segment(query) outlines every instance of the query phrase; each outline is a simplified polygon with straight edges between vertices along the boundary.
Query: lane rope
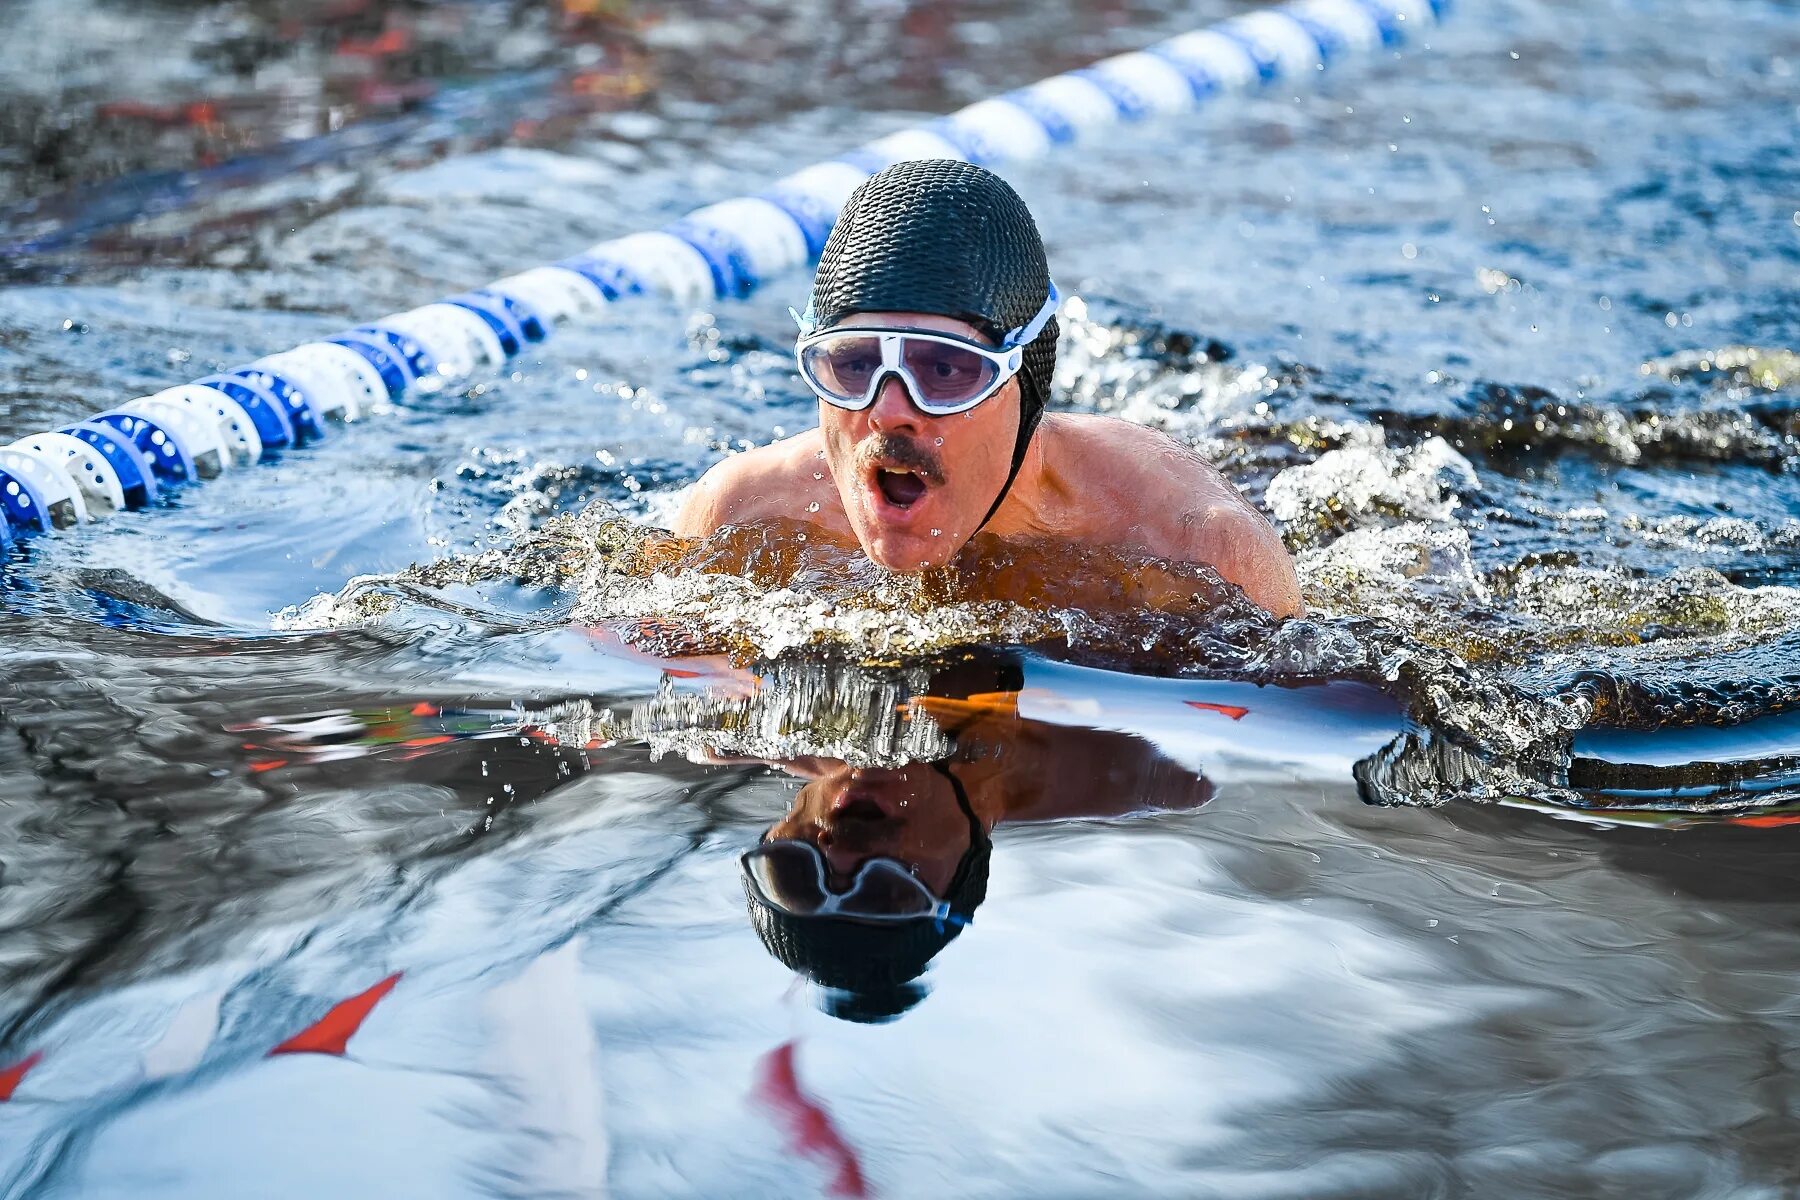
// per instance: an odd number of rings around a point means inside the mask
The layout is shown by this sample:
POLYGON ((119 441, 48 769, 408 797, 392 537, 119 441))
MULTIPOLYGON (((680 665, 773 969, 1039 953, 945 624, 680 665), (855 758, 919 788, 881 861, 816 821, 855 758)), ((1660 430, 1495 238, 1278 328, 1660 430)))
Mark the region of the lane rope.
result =
POLYGON ((870 175, 898 161, 950 157, 989 167, 1031 160, 1060 147, 1091 141, 1117 125, 1193 111, 1234 93, 1307 79, 1354 57, 1414 41, 1440 22, 1452 0, 1294 0, 1282 6, 1258 10, 993 97, 790 174, 759 194, 709 204, 660 229, 609 239, 572 256, 412 310, 390 315, 202 379, 146 396, 58 430, 24 436, 0 450, 0 557, 24 535, 72 529, 122 511, 152 508, 174 492, 329 437, 336 423, 350 422, 410 393, 428 394, 504 364, 570 321, 589 319, 634 296, 659 295, 686 307, 750 295, 766 280, 814 261, 850 192, 870 175))

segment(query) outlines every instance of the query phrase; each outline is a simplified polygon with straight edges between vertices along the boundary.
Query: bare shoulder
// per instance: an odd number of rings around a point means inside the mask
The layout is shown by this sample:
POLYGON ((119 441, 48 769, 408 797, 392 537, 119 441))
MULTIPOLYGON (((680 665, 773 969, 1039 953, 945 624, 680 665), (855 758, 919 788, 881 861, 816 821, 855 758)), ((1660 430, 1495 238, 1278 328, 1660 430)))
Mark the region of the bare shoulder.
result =
POLYGON ((1163 432, 1120 418, 1095 414, 1048 414, 1044 424, 1062 454, 1085 464, 1085 470, 1099 472, 1135 487, 1147 480, 1175 479, 1216 498, 1240 497, 1235 488, 1195 450, 1163 432))
POLYGON ((812 478, 811 464, 816 462, 823 444, 816 428, 771 444, 729 456, 711 467, 690 489, 675 523, 676 534, 700 538, 727 524, 741 524, 770 517, 792 516, 797 509, 803 509, 809 495, 819 486, 812 478))
POLYGON ((1267 524, 1224 475, 1195 450, 1162 432, 1119 418, 1088 414, 1051 414, 1045 418, 1047 463, 1056 477, 1074 484, 1076 495, 1104 499, 1128 526, 1154 536, 1165 525, 1191 524, 1192 514, 1240 515, 1267 524))
POLYGON ((1303 612, 1293 561, 1275 528, 1222 473, 1194 449, 1161 432, 1118 418, 1084 414, 1053 414, 1046 418, 1046 456, 1055 474, 1075 485, 1074 492, 1097 504, 1108 527, 1094 530, 1118 540, 1131 540, 1158 557, 1207 564, 1244 590, 1252 600, 1280 617, 1303 612))

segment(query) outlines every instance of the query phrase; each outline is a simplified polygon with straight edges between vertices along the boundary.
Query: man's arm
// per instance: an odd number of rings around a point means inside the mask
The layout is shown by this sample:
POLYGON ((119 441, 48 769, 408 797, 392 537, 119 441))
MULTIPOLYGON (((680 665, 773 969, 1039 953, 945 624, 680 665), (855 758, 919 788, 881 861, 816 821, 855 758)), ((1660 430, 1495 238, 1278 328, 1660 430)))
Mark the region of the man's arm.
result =
POLYGON ((689 490, 674 522, 673 532, 678 536, 699 538, 709 535, 726 522, 722 516, 731 487, 728 477, 731 473, 734 459, 727 459, 711 467, 689 490))
MULTIPOLYGON (((1278 617, 1301 616, 1305 611, 1293 560, 1273 526, 1232 488, 1233 496, 1183 513, 1181 540, 1187 559, 1212 565, 1222 577, 1242 589, 1251 601, 1278 617)), ((1229 482, 1219 477, 1220 487, 1231 488, 1229 482)))
POLYGON ((730 456, 713 465, 690 490, 675 521, 674 531, 678 536, 704 538, 726 524, 742 524, 778 514, 779 508, 770 502, 779 498, 784 482, 780 459, 782 444, 778 443, 730 456))
POLYGON ((740 525, 767 519, 789 518, 822 524, 817 514, 836 506, 835 486, 826 475, 816 480, 800 464, 811 464, 821 445, 816 429, 780 441, 729 456, 711 467, 687 494, 675 522, 674 533, 687 537, 706 537, 725 525, 740 525))
POLYGON ((1147 547, 1156 556, 1209 566, 1244 591, 1250 600, 1279 618, 1305 613, 1293 560, 1274 527, 1222 473, 1193 449, 1160 432, 1118 422, 1108 426, 1117 478, 1131 480, 1130 487, 1144 505, 1142 518, 1154 544, 1147 547))
POLYGON ((1188 810, 1209 802, 1213 793, 1211 782, 1166 757, 1149 742, 1136 735, 1077 725, 1054 724, 1021 716, 1017 708, 1023 693, 990 693, 963 698, 915 697, 910 704, 927 713, 969 753, 969 783, 994 788, 1006 804, 1002 819, 1030 821, 1076 818, 1112 817, 1151 810, 1188 810))

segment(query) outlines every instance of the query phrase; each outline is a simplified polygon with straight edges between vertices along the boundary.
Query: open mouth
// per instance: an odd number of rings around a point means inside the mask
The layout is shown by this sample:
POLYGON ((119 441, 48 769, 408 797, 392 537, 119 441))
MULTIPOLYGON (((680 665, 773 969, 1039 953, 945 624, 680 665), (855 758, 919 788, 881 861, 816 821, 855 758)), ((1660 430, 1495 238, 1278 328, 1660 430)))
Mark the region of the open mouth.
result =
POLYGON ((878 798, 862 788, 852 787, 834 796, 818 823, 817 843, 822 850, 868 851, 889 827, 893 816, 878 798))
POLYGON ((888 503, 902 509, 910 508, 925 494, 927 487, 925 480, 918 474, 907 470, 883 467, 876 470, 876 485, 888 503))
POLYGON ((887 819, 887 813, 880 803, 868 795, 853 792, 839 797, 830 807, 832 817, 841 822, 857 822, 872 823, 887 819))

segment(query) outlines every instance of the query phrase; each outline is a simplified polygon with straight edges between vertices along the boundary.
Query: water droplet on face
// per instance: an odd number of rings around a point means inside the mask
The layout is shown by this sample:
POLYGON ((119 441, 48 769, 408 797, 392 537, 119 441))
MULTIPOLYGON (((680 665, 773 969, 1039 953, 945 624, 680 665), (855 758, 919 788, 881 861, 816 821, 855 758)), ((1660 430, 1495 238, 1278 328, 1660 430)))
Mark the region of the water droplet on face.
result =
POLYGON ((826 456, 826 452, 822 449, 815 454, 816 459, 823 460, 826 456))
POLYGON ((816 480, 822 480, 824 476, 822 472, 814 472, 812 477, 816 480))
POLYGON ((934 439, 934 445, 939 446, 943 446, 944 440, 941 436, 934 439))
POLYGON ((810 513, 817 513, 820 509, 820 505, 817 501, 810 503, 807 507, 807 511, 810 513))
POLYGON ((942 529, 933 528, 930 532, 932 537, 939 537, 942 533, 942 529))

